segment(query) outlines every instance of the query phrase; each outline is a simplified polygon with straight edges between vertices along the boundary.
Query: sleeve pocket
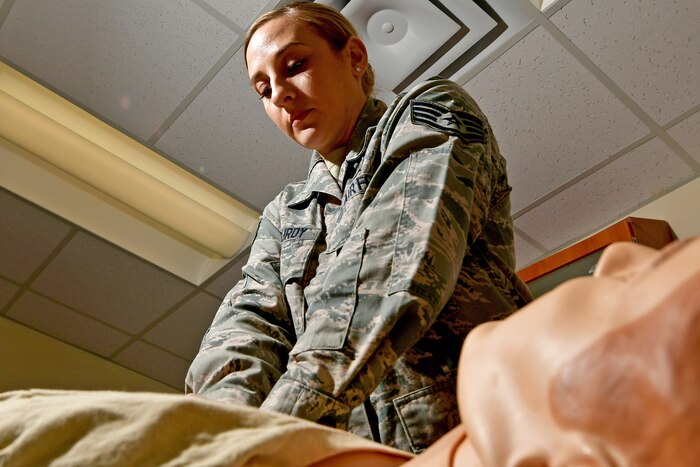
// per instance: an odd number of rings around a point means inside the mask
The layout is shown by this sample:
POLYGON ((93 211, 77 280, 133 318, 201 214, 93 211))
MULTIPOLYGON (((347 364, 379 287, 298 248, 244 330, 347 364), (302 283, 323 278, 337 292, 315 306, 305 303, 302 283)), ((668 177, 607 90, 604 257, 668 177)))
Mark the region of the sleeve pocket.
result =
MULTIPOLYGON (((432 224, 435 216, 436 204, 433 199, 438 195, 422 186, 421 175, 417 167, 417 156, 414 152, 408 159, 408 166, 404 182, 401 214, 397 227, 393 259, 388 286, 388 294, 404 291, 419 295, 429 301, 433 306, 439 299, 437 292, 441 277, 432 260, 440 260, 434 257, 430 258, 428 248, 431 240, 426 231, 426 227, 432 224)), ((420 154, 425 159, 429 159, 430 155, 420 154)))

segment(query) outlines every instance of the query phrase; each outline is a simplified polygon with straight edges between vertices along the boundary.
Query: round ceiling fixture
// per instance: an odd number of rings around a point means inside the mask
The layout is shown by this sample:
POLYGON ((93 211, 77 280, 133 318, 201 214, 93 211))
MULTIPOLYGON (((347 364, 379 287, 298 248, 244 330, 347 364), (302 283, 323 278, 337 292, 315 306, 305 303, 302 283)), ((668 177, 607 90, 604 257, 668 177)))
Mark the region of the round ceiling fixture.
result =
POLYGON ((391 9, 386 9, 375 12, 369 19, 367 23, 367 32, 370 37, 375 43, 383 45, 392 45, 401 41, 406 35, 408 31, 408 21, 403 12, 391 9))

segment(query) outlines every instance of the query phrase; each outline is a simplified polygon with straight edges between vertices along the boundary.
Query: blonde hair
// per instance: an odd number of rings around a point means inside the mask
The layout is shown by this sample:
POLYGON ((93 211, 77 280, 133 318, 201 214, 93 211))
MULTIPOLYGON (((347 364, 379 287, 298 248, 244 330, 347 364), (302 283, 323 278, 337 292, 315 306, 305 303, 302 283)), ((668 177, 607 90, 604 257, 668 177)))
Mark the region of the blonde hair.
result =
MULTIPOLYGON (((340 12, 333 8, 319 3, 303 2, 295 2, 270 11, 259 17, 248 29, 244 42, 244 58, 247 53, 249 43, 254 33, 263 25, 276 18, 285 17, 309 27, 319 36, 326 40, 334 50, 342 51, 350 37, 359 36, 355 28, 340 12)), ((375 76, 372 68, 369 64, 362 77, 362 88, 366 96, 371 96, 374 89, 375 76)))

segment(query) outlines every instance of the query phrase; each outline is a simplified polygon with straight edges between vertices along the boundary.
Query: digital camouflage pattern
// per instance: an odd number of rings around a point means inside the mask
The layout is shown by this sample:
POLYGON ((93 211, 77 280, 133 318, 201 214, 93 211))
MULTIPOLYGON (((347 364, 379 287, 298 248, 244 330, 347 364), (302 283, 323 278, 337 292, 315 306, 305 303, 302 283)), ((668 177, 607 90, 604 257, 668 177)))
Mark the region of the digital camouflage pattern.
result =
POLYGON ((350 431, 408 451, 419 452, 459 423, 455 392, 456 367, 466 334, 481 322, 504 318, 532 298, 514 271, 513 237, 506 167, 485 116, 462 88, 447 80, 435 78, 398 97, 388 108, 378 100, 368 100, 353 136, 337 182, 318 154, 314 152, 307 181, 289 185, 265 208, 242 280, 226 297, 206 335, 187 376, 187 390, 213 399, 241 403, 293 415, 350 431))

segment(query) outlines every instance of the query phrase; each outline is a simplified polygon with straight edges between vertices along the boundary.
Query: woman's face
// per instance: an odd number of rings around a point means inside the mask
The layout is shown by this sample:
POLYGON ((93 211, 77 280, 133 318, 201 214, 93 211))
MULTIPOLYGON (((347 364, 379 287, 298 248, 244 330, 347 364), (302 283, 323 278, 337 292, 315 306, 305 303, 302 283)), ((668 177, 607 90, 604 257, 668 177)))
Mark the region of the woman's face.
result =
POLYGON ((246 55, 249 76, 253 87, 261 98, 267 115, 284 134, 305 147, 316 150, 323 155, 347 144, 366 100, 361 83, 361 77, 367 65, 365 47, 358 38, 352 37, 341 52, 334 50, 327 41, 303 24, 282 17, 267 22, 254 33, 249 43, 246 55))

